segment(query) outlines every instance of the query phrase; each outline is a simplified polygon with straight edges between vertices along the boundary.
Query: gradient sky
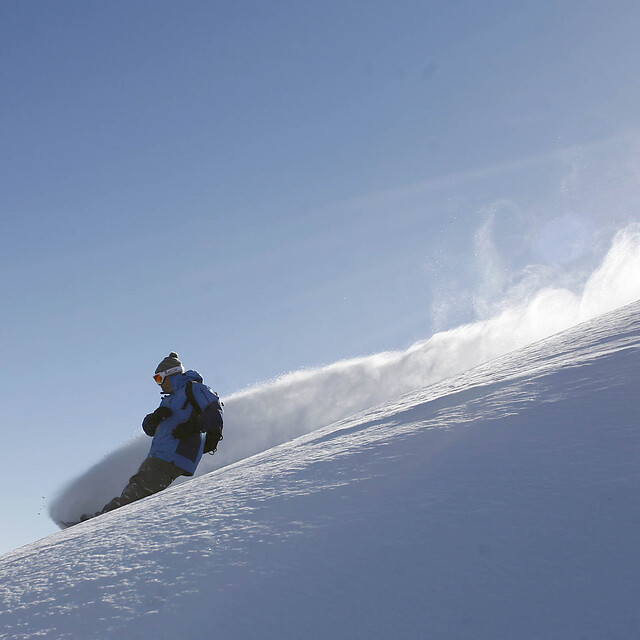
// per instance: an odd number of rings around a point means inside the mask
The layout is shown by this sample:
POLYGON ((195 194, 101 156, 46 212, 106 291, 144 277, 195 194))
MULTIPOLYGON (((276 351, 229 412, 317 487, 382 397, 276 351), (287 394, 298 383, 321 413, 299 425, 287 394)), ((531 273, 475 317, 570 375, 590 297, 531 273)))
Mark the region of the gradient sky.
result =
POLYGON ((158 0, 120 2, 3 0, 0 4, 0 74, 1 355, 3 496, 0 553, 54 531, 44 505, 62 484, 139 431, 140 419, 157 405, 158 390, 150 374, 171 349, 223 395, 289 371, 388 349, 398 349, 491 311, 493 305, 551 277, 577 281, 602 256, 615 229, 639 218, 640 85, 638 81, 640 4, 630 1, 451 2, 398 0, 337 2, 158 0))

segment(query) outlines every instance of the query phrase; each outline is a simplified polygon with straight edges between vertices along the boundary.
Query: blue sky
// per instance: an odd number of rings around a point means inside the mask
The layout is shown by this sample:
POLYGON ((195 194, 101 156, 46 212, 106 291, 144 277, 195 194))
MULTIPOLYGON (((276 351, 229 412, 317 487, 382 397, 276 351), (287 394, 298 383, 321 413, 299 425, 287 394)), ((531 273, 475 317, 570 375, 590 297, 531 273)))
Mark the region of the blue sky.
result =
POLYGON ((43 507, 59 486, 139 430, 140 420, 159 400, 150 373, 171 349, 224 395, 289 371, 388 349, 398 349, 475 317, 531 283, 530 276, 578 279, 600 258, 616 228, 638 218, 637 164, 640 85, 637 81, 639 6, 634 2, 310 2, 129 1, 125 3, 5 1, 0 4, 0 106, 1 320, 4 468, 7 488, 1 509, 10 516, 0 531, 0 552, 52 532, 43 507))

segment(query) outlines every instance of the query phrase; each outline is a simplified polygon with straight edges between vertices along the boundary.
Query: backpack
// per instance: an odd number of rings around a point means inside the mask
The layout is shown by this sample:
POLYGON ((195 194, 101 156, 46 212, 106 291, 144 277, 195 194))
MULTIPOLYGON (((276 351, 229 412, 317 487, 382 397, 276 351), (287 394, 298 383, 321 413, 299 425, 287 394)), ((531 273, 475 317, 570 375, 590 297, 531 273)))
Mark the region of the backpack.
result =
MULTIPOLYGON (((206 431, 205 445, 204 448, 203 453, 208 453, 212 455, 215 453, 218 443, 223 439, 222 425, 213 431, 206 431)), ((203 412, 202 410, 196 401, 192 390, 193 381, 188 381, 186 387, 187 402, 192 405, 193 411, 190 420, 196 420, 203 412)), ((221 407, 223 406, 222 401, 218 400, 221 407)))

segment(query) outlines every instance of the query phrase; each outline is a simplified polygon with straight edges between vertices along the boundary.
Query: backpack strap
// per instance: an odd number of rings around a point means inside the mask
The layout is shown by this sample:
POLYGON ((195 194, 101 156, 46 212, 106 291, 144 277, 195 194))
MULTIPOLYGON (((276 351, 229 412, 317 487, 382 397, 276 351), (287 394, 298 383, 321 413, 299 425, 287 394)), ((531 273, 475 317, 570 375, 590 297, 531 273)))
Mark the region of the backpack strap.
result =
POLYGON ((194 396, 192 387, 193 381, 187 381, 186 390, 187 402, 192 405, 195 415, 192 415, 192 418, 196 418, 202 413, 202 409, 201 409, 196 401, 194 396))

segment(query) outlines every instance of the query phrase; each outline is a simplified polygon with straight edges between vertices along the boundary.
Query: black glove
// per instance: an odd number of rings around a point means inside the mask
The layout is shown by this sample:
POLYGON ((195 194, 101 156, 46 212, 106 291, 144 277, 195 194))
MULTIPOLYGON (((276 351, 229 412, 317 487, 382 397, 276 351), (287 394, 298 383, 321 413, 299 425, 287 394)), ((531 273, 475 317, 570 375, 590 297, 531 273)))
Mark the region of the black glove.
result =
POLYGON ((200 432, 199 426, 193 421, 188 421, 178 425, 173 429, 172 434, 173 437, 179 439, 183 439, 193 435, 200 432))
POLYGON ((169 407, 160 406, 152 413, 147 415, 144 419, 142 423, 143 430, 150 436, 154 435, 157 427, 162 420, 172 415, 172 411, 169 407))

